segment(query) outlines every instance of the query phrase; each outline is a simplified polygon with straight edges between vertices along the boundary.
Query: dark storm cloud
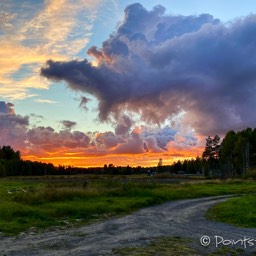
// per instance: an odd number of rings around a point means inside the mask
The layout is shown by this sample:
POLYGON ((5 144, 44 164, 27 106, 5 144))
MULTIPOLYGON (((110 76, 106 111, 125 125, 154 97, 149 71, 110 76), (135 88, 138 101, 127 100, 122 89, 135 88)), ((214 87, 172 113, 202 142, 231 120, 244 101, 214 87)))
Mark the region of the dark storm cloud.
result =
MULTIPOLYGON (((164 7, 160 6, 155 7, 152 11, 147 11, 141 4, 134 4, 126 7, 124 19, 115 32, 102 45, 101 50, 94 46, 88 50, 88 54, 94 56, 99 63, 99 67, 93 67, 87 60, 63 62, 48 61, 47 66, 41 69, 41 74, 46 77, 57 81, 65 80, 72 89, 92 94, 99 100, 99 116, 101 120, 106 120, 111 114, 118 119, 124 110, 139 113, 146 122, 161 123, 169 117, 185 111, 184 124, 191 126, 198 132, 204 134, 242 128, 246 126, 255 126, 256 122, 255 108, 256 104, 256 42, 255 38, 256 30, 256 16, 252 15, 243 19, 239 19, 227 25, 214 18, 209 14, 202 14, 198 16, 172 16, 164 15, 164 7)), ((161 148, 166 147, 159 137, 157 141, 161 148)))

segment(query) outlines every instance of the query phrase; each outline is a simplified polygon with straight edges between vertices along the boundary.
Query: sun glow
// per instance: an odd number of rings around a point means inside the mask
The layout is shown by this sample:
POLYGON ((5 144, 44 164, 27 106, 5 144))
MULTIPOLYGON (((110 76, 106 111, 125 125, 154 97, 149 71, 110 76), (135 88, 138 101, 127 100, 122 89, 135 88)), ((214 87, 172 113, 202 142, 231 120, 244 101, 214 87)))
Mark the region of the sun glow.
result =
POLYGON ((93 67, 98 67, 99 65, 99 63, 96 59, 92 61, 91 64, 93 67))
POLYGON ((163 165, 170 165, 175 162, 179 160, 184 161, 182 160, 194 158, 201 155, 203 148, 198 148, 192 151, 175 151, 163 153, 157 153, 135 154, 112 154, 97 156, 87 156, 80 153, 67 153, 57 156, 53 154, 53 155, 44 156, 28 155, 21 157, 25 160, 39 161, 47 163, 52 163, 56 166, 61 165, 69 166, 86 167, 102 167, 106 164, 112 164, 115 166, 126 166, 128 165, 132 167, 140 166, 144 167, 153 166, 157 166, 160 158, 164 159, 163 160, 163 165))

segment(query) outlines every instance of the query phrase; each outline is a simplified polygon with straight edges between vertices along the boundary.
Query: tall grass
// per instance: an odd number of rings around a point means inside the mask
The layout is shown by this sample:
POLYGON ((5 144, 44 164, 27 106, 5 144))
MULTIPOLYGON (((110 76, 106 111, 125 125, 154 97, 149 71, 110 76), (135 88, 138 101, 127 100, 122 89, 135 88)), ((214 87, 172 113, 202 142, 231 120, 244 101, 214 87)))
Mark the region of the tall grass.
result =
POLYGON ((89 180, 89 182, 85 188, 81 182, 65 181, 48 183, 48 181, 40 183, 35 182, 31 183, 21 181, 17 182, 2 181, 0 184, 0 232, 7 234, 16 234, 21 231, 25 231, 31 227, 44 228, 51 226, 56 226, 79 223, 79 224, 120 214, 129 213, 139 208, 157 204, 170 200, 229 194, 236 193, 249 193, 256 190, 256 183, 252 181, 239 181, 235 182, 231 181, 218 181, 206 183, 162 184, 149 180, 137 182, 133 181, 111 179, 101 180, 89 180))

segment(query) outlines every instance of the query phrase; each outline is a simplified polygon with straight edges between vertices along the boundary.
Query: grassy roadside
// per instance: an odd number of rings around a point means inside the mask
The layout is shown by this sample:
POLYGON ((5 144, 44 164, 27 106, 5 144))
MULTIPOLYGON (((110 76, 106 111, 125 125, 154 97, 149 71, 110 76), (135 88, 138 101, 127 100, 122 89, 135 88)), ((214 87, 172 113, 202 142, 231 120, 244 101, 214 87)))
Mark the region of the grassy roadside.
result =
POLYGON ((142 247, 127 247, 115 249, 113 249, 113 255, 118 256, 149 256, 153 255, 170 256, 177 256, 175 255, 185 256, 189 255, 194 256, 198 255, 195 250, 189 248, 189 243, 192 242, 188 239, 182 239, 178 237, 162 237, 156 239, 152 241, 147 245, 142 247))
POLYGON ((37 182, 0 180, 0 232, 9 235, 13 235, 26 230, 31 227, 42 228, 46 228, 52 226, 63 226, 76 223, 80 224, 116 215, 128 213, 140 208, 165 202, 165 201, 189 198, 195 198, 207 196, 256 192, 256 183, 252 181, 215 181, 194 183, 176 184, 161 184, 145 178, 145 182, 128 181, 117 178, 113 179, 91 179, 85 187, 83 183, 71 180, 65 180, 56 182, 52 181, 51 182, 42 180, 37 182))
POLYGON ((218 204, 214 206, 208 210, 206 215, 208 219, 231 224, 242 227, 247 227, 256 228, 256 196, 255 194, 253 195, 245 195, 238 198, 233 198, 226 201, 218 204))
MULTIPOLYGON (((161 237, 151 241, 147 245, 143 246, 125 247, 121 248, 113 249, 112 254, 115 256, 151 256, 155 255, 162 256, 177 256, 175 255, 184 256, 195 256, 204 255, 204 253, 199 252, 191 247, 190 243, 192 242, 190 238, 170 237, 161 237)), ((225 256, 229 255, 238 256, 246 255, 243 249, 235 249, 227 247, 223 247, 218 249, 214 252, 208 254, 208 256, 221 256, 221 255, 225 256)))

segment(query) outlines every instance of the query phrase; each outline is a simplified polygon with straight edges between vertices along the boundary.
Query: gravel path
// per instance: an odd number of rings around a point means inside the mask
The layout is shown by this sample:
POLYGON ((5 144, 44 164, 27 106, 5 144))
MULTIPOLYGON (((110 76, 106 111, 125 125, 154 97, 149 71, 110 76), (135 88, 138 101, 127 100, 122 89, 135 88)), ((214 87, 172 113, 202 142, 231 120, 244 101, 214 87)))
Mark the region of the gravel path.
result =
MULTIPOLYGON (((193 242, 191 246, 198 250, 202 255, 206 255, 211 251, 216 250, 216 239, 221 239, 214 236, 220 236, 225 239, 225 243, 229 243, 232 238, 234 241, 247 237, 256 240, 256 229, 242 228, 237 228, 230 225, 215 222, 206 220, 204 216, 207 209, 218 202, 228 199, 224 197, 212 197, 188 200, 181 200, 172 202, 168 202, 157 206, 145 208, 127 216, 112 219, 88 225, 83 227, 60 230, 50 231, 38 234, 32 232, 28 233, 24 233, 14 238, 7 237, 2 237, 0 243, 0 255, 70 255, 84 255, 89 256, 112 255, 111 253, 113 248, 132 246, 140 246, 147 245, 152 239, 163 236, 192 238, 193 242), (200 244, 200 238, 204 235, 211 237, 211 244, 205 247, 200 244)), ((246 250, 240 243, 239 247, 243 249, 249 254, 256 251, 256 241, 254 246, 249 246, 248 241, 246 250)), ((202 241, 207 243, 207 239, 202 241)))

